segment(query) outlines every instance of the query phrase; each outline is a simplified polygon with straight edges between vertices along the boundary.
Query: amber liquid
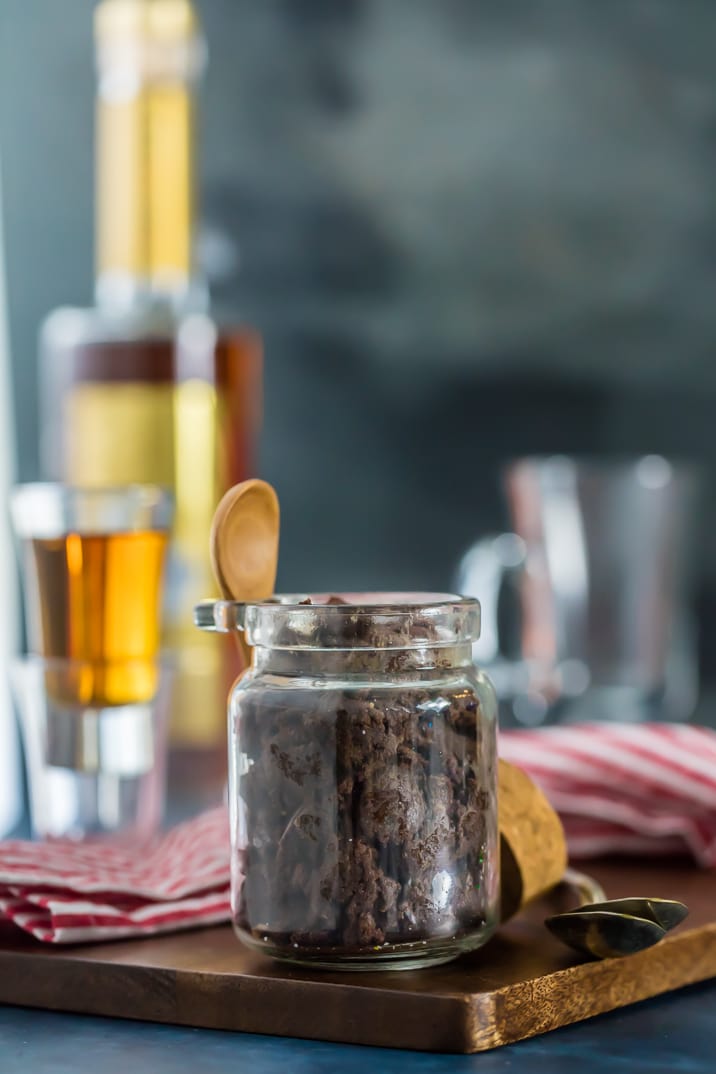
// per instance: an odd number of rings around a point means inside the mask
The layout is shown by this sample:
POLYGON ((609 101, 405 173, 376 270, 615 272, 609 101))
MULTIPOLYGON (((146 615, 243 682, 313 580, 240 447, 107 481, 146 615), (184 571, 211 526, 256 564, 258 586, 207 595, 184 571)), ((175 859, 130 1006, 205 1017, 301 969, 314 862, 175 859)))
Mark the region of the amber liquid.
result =
POLYGON ((28 623, 30 649, 46 658, 58 658, 74 662, 48 671, 47 688, 55 698, 70 703, 100 707, 146 702, 154 698, 158 685, 157 656, 160 642, 162 581, 168 535, 160 531, 88 535, 70 534, 54 539, 34 539, 26 544, 26 571, 35 615, 28 623))

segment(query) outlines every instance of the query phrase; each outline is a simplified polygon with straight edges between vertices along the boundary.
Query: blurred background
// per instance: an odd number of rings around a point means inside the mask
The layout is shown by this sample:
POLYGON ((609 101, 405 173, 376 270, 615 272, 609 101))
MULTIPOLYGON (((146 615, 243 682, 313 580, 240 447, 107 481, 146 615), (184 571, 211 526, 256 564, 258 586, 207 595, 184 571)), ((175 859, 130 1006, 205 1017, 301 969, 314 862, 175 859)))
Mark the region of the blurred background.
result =
MULTIPOLYGON (((482 599, 486 626, 477 658, 498 685, 502 726, 595 719, 712 721, 716 665, 716 497, 716 197, 716 7, 707 0, 441 0, 195 0, 209 57, 199 82, 196 133, 192 100, 203 47, 188 0, 0 0, 0 485, 47 478, 93 487, 132 482, 171 486, 177 503, 167 562, 162 649, 175 663, 169 714, 170 779, 221 794, 226 767, 225 697, 238 669, 235 649, 193 629, 190 607, 213 587, 205 537, 222 490, 252 474, 275 485, 283 511, 277 591, 442 590, 462 587, 482 599), (505 469, 522 456, 554 456, 633 461, 613 482, 563 464, 505 469), (521 538, 488 544, 493 566, 462 558, 479 539, 515 528, 521 538), (697 464, 703 481, 693 502, 680 463, 697 464), (496 583, 496 549, 511 585, 496 583), (194 304, 207 280, 212 302, 194 304)), ((59 773, 98 802, 151 780, 151 823, 158 823, 164 775, 162 746, 153 767, 118 777, 113 768, 45 757, 40 775, 59 773)), ((66 629, 62 658, 82 659, 74 639, 101 644, 120 611, 63 609, 37 589, 49 622, 66 629)), ((19 745, 6 695, 0 706, 0 834, 19 816, 19 745)), ((46 638, 22 635, 6 524, 0 666, 20 649, 46 657, 46 638)), ((28 611, 42 542, 27 532, 23 593, 28 611)), ((83 719, 111 718, 115 701, 72 699, 83 719)), ((54 586, 69 593, 70 558, 61 546, 54 586)), ((126 706, 139 727, 149 701, 133 694, 126 706)), ((34 717, 19 712, 25 740, 34 717)), ((78 813, 79 832, 96 824, 78 813)))
MULTIPOLYGON (((279 589, 450 587, 461 555, 475 538, 508 525, 498 477, 502 463, 515 456, 556 452, 614 455, 657 452, 705 463, 708 478, 716 462, 716 298, 716 66, 716 8, 706 0, 521 0, 498 4, 468 0, 301 0, 198 0, 211 58, 200 97, 201 251, 218 319, 245 320, 260 329, 265 345, 264 402, 259 472, 276 486, 283 508, 279 589)), ((93 0, 0 0, 0 104, 9 330, 20 479, 38 477, 37 337, 39 323, 54 306, 91 304, 93 281, 93 0)), ((709 608, 716 604, 716 549, 706 538, 713 528, 713 496, 702 502, 698 567, 702 654, 709 651, 709 608)))
MULTIPOLYGON (((308 835, 346 831, 330 786, 315 818, 294 808, 295 787, 321 768, 300 738, 308 725, 293 672, 267 671, 264 700, 229 703, 231 775, 227 785, 227 694, 250 659, 234 638, 194 627, 193 608, 216 593, 207 537, 225 489, 258 475, 276 487, 282 512, 277 592, 458 591, 481 599, 483 631, 471 654, 496 686, 501 755, 530 771, 530 748, 502 731, 586 723, 583 740, 534 736, 535 779, 552 774, 573 853, 690 851, 705 866, 716 861, 707 737, 651 724, 716 724, 716 195, 716 2, 708 0, 0 0, 0 505, 0 727, 0 830, 43 839, 152 839, 161 826, 230 800, 236 882, 259 868, 256 891, 271 904, 271 823, 249 842, 252 794, 235 782, 259 762, 268 782, 264 807, 283 810, 278 832, 308 835), (268 717, 265 766, 250 732, 256 714, 268 717)), ((314 687, 330 684, 315 727, 329 745, 334 702, 337 780, 353 787, 351 825, 414 772, 427 845, 452 836, 441 817, 460 818, 460 855, 492 799, 488 694, 475 705, 461 666, 470 650, 441 633, 439 658, 421 621, 403 635, 427 646, 413 673, 392 653, 369 690, 353 661, 283 660, 314 687), (385 687, 368 719, 386 723, 378 776, 343 745, 385 687), (451 726, 445 776, 421 774, 434 711, 451 726)), ((396 855, 371 820, 356 875, 396 855)), ((286 861, 297 892, 307 871, 297 848, 286 861)), ((443 868, 432 887, 443 898, 451 877, 443 868)))

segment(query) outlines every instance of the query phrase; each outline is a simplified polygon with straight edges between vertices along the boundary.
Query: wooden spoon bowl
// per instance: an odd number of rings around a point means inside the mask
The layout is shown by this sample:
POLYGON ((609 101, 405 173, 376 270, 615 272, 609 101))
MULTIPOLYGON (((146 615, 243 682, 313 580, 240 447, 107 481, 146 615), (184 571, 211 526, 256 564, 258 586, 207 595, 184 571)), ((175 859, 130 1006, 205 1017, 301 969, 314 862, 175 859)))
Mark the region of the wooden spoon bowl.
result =
MULTIPOLYGON (((223 598, 246 603, 268 599, 274 591, 278 558, 280 515, 278 497, 272 486, 261 479, 252 479, 233 486, 223 497, 215 510, 210 533, 210 554, 213 573, 223 598)), ((250 663, 250 648, 240 632, 236 636, 244 667, 250 663)))

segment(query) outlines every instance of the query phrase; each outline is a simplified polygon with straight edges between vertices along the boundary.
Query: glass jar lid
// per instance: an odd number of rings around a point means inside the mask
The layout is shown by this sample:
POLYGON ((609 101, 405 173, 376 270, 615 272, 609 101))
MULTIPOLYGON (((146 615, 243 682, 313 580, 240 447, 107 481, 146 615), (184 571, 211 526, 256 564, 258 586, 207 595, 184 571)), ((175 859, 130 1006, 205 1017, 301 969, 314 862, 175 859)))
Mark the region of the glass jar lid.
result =
POLYGON ((223 633, 239 630, 245 631, 249 645, 275 649, 384 649, 395 650, 448 647, 475 641, 480 635, 480 606, 477 600, 452 594, 436 593, 373 593, 310 594, 283 594, 262 602, 204 601, 194 608, 194 623, 201 629, 223 633))

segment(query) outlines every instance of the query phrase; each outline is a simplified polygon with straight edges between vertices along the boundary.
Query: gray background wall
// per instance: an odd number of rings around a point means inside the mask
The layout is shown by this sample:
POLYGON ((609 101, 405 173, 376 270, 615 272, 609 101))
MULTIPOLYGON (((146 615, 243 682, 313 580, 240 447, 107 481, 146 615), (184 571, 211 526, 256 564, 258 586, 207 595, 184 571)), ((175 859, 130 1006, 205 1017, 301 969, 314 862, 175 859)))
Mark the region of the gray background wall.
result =
MULTIPOLYGON (((261 472, 277 486, 283 505, 282 588, 447 586, 461 551, 476 535, 504 524, 497 474, 504 459, 526 452, 664 452, 705 461, 709 475, 716 460, 716 6, 709 0, 299 0, 203 0, 200 5, 212 57, 203 93, 201 156, 205 253, 220 315, 246 318, 260 327, 266 340, 266 415, 261 472)), ((21 478, 37 476, 36 339, 40 318, 55 305, 91 302, 93 84, 90 0, 0 0, 0 103, 12 344, 21 478)), ((716 552, 708 539, 713 513, 711 496, 705 506, 702 575, 705 602, 716 578, 716 552)))

